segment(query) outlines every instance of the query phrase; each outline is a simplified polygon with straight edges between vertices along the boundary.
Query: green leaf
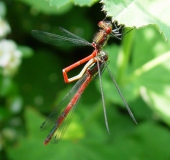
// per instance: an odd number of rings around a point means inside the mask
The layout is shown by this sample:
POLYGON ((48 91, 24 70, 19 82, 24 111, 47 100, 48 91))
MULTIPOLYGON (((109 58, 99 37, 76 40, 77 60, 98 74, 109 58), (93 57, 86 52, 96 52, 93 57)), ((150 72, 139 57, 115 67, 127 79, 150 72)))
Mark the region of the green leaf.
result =
POLYGON ((107 14, 107 16, 111 17, 112 21, 117 20, 120 24, 124 24, 128 27, 137 27, 137 28, 152 24, 155 24, 160 32, 164 35, 165 39, 170 39, 170 33, 169 29, 170 25, 169 23, 170 19, 169 14, 170 16, 170 4, 169 0, 163 0, 165 1, 159 0, 153 0, 155 1, 148 0, 142 1, 144 0, 121 0, 119 1, 115 0, 102 0, 103 5, 103 9, 107 14))
MULTIPOLYGON (((81 138, 67 139, 63 139, 57 144, 50 144, 44 147, 43 142, 45 135, 44 133, 39 131, 39 127, 42 122, 45 119, 39 115, 34 109, 28 108, 25 111, 25 118, 27 130, 28 131, 27 136, 21 138, 19 143, 13 147, 8 147, 7 152, 9 157, 14 160, 22 159, 26 160, 39 159, 43 160, 47 159, 47 156, 51 160, 59 159, 66 160, 68 159, 73 160, 81 158, 94 160, 99 159, 99 160, 108 159, 117 159, 121 160, 128 159, 145 159, 149 160, 162 159, 160 158, 167 159, 170 155, 167 145, 170 143, 170 138, 168 130, 154 123, 149 122, 141 123, 135 126, 128 120, 123 115, 122 117, 117 113, 116 108, 112 110, 114 116, 109 118, 115 118, 112 122, 112 131, 110 136, 105 132, 102 131, 101 124, 97 127, 96 120, 93 126, 92 123, 89 124, 91 132, 87 131, 87 135, 81 138), (159 152, 155 153, 155 150, 159 150, 159 152), (100 134, 103 132, 104 134, 100 134)), ((71 130, 75 130, 74 135, 78 131, 75 128, 71 130)), ((77 119, 74 123, 78 124, 77 119)), ((108 114, 111 115, 111 113, 108 114)))
POLYGON ((68 3, 72 3, 76 5, 83 6, 89 6, 93 4, 97 1, 99 0, 61 0, 63 1, 59 0, 49 0, 49 2, 51 6, 55 6, 60 7, 68 3))
POLYGON ((70 0, 61 0, 63 1, 59 0, 49 0, 50 7, 51 6, 55 6, 60 7, 68 3, 70 3, 70 0))
POLYGON ((168 134, 168 130, 167 130, 162 127, 150 122, 146 122, 139 125, 134 132, 130 135, 125 135, 122 139, 126 145, 125 145, 119 141, 115 140, 114 145, 115 145, 115 149, 112 150, 112 151, 114 155, 114 159, 124 160, 125 159, 129 160, 134 159, 148 160, 163 159, 168 159, 168 158, 170 155, 167 147, 169 142, 170 142, 170 138, 168 134), (154 152, 157 151, 159 152, 154 152))
POLYGON ((160 92, 153 92, 152 90, 145 88, 146 87, 141 88, 141 95, 147 104, 153 109, 156 114, 157 118, 161 117, 163 120, 164 121, 169 125, 170 125, 170 109, 169 105, 170 103, 169 96, 170 98, 169 88, 170 90, 169 86, 165 86, 165 90, 166 94, 165 93, 163 94, 160 92))
POLYGON ((63 14, 70 10, 72 7, 71 3, 68 3, 66 6, 63 0, 61 2, 60 0, 57 6, 57 4, 53 5, 53 2, 52 4, 50 3, 49 5, 48 1, 44 0, 19 0, 21 1, 31 6, 32 6, 32 13, 35 13, 35 15, 37 11, 43 12, 47 14, 63 14), (59 8, 60 7, 62 8, 59 8))
POLYGON ((3 77, 1 74, 0 76, 0 96, 4 97, 9 95, 15 92, 16 92, 16 86, 14 82, 12 81, 11 77, 3 77))
POLYGON ((21 139, 20 143, 14 148, 16 149, 9 148, 8 153, 9 151, 9 155, 14 160, 19 158, 27 160, 36 159, 34 158, 38 157, 42 160, 45 159, 50 156, 51 160, 60 158, 58 159, 64 159, 62 160, 68 159, 69 155, 69 159, 73 160, 77 157, 81 157, 82 156, 86 159, 100 159, 102 160, 107 152, 108 151, 102 151, 99 155, 98 152, 98 148, 102 148, 102 144, 97 142, 99 141, 97 140, 90 139, 84 140, 86 141, 80 140, 85 137, 84 136, 80 139, 76 137, 75 139, 75 135, 78 135, 77 132, 82 132, 82 131, 75 129, 78 127, 72 127, 74 123, 79 124, 76 122, 72 122, 67 131, 69 136, 69 138, 68 139, 66 135, 64 139, 63 139, 57 144, 50 144, 47 146, 43 146, 43 141, 47 133, 43 134, 43 132, 40 132, 39 128, 44 119, 37 113, 34 109, 28 108, 25 113, 28 130, 29 131, 27 135, 27 137, 21 139), (69 128, 73 128, 70 130, 69 132, 69 128), (74 135, 74 138, 71 136, 74 135), (72 129, 72 133, 70 132, 72 129), (74 134, 72 134, 73 132, 74 130, 74 134), (68 156, 68 152, 69 150, 69 154, 68 156), (29 153, 31 152, 32 154, 29 153), (25 154, 20 154, 23 153, 25 154))
POLYGON ((4 3, 5 2, 0 1, 0 16, 3 17, 6 15, 6 7, 4 3))
POLYGON ((37 1, 31 0, 19 0, 33 7, 33 12, 31 13, 36 13, 35 10, 36 8, 36 11, 45 12, 43 13, 50 14, 63 14, 70 10, 72 8, 72 4, 82 6, 90 6, 96 2, 97 1, 99 0, 76 0, 72 1, 68 0, 51 0, 47 1, 43 0, 35 0, 37 1))
POLYGON ((136 41, 134 49, 134 53, 135 53, 133 58, 135 58, 134 64, 137 68, 133 71, 133 76, 137 77, 136 82, 141 85, 139 87, 140 94, 146 103, 152 108, 154 112, 158 114, 164 122, 170 125, 169 111, 168 113, 167 110, 170 109, 169 105, 170 103, 169 97, 170 95, 168 91, 169 82, 170 68, 169 64, 170 62, 170 51, 169 53, 170 48, 168 44, 163 41, 158 34, 154 34, 153 29, 151 32, 151 27, 149 28, 144 30, 145 34, 139 36, 139 37, 136 41), (151 34, 149 36, 149 33, 153 33, 151 34), (143 42, 142 44, 141 46, 141 42, 143 42))
POLYGON ((33 51, 30 47, 24 46, 18 46, 18 49, 21 51, 23 59, 24 58, 29 58, 33 55, 33 51))
POLYGON ((83 6, 90 6, 99 0, 74 0, 74 4, 76 5, 83 6))

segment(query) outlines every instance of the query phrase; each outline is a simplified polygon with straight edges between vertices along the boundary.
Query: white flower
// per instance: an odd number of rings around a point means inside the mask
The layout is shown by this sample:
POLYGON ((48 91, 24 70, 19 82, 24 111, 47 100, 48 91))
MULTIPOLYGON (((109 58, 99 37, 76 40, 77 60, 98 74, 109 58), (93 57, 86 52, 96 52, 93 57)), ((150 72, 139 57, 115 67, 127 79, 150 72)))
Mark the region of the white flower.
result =
POLYGON ((1 40, 0 43, 0 68, 1 66, 3 70, 3 74, 6 75, 13 75, 17 70, 17 69, 21 62, 21 58, 22 54, 18 49, 17 51, 17 47, 14 41, 10 40, 1 40))
POLYGON ((11 30, 9 24, 4 20, 0 17, 0 37, 3 37, 7 35, 11 30))

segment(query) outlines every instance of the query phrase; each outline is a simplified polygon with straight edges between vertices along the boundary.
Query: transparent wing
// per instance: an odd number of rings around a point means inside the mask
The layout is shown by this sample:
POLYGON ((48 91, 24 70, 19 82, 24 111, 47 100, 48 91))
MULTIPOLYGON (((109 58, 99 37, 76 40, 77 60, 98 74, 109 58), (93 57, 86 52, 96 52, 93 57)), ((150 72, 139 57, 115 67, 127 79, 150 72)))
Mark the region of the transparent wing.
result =
POLYGON ((90 43, 84 39, 76 35, 61 27, 59 27, 59 28, 61 32, 65 37, 69 37, 75 39, 80 40, 87 44, 87 45, 91 45, 91 43, 90 43))
POLYGON ((58 127, 53 136, 52 141, 52 142, 56 142, 55 143, 59 141, 61 137, 62 136, 63 136, 67 128, 71 118, 75 110, 79 100, 81 96, 88 84, 92 79, 86 81, 86 78, 90 75, 86 74, 85 74, 82 79, 83 79, 82 85, 80 85, 79 89, 78 87, 79 93, 77 93, 76 97, 79 96, 76 101, 73 107, 68 114, 62 124, 58 127), (86 85, 86 87, 83 86, 86 85))
POLYGON ((62 124, 58 127, 53 136, 51 142, 54 143, 58 143, 61 138, 64 134, 68 126, 69 126, 70 120, 72 117, 76 108, 78 101, 77 102, 75 106, 74 104, 74 106, 68 114, 62 124))
POLYGON ((85 74, 86 75, 82 77, 72 88, 69 92, 62 100, 55 108, 50 114, 47 118, 42 124, 40 127, 40 131, 41 129, 42 131, 47 129, 48 128, 49 128, 55 124, 57 120, 57 119, 61 114, 64 109, 68 104, 71 100, 74 95, 77 91, 80 86, 81 86, 85 79, 87 75, 85 74))
MULTIPOLYGON (((47 128, 53 124, 53 127, 49 133, 50 134, 46 137, 51 137, 51 138, 47 138, 49 143, 50 140, 53 142, 58 142, 65 132, 65 131, 76 108, 78 102, 81 96, 84 91, 84 90, 87 86, 87 83, 86 78, 88 78, 89 74, 85 74, 73 87, 71 90, 62 101, 60 104, 66 108, 64 109, 63 107, 62 112, 62 116, 61 116, 61 112, 60 114, 57 114, 57 110, 59 109, 55 109, 49 116, 46 120, 41 126, 41 130, 43 130, 47 128), (59 117, 64 117, 63 116, 66 118, 61 122, 59 124, 59 117), (68 111, 68 108, 72 108, 70 109, 68 111), (64 102, 67 101, 67 103, 64 102), (51 139, 52 138, 52 140, 51 139)), ((91 80, 88 81, 88 82, 89 83, 91 80)))
POLYGON ((41 31, 35 30, 34 30, 31 32, 34 37, 39 40, 43 42, 57 46, 66 46, 64 47, 71 46, 93 46, 89 42, 77 36, 66 30, 62 28, 59 29, 64 33, 67 34, 67 37, 53 34, 41 31))
POLYGON ((107 68, 108 72, 117 90, 126 108, 133 121, 137 124, 137 122, 132 112, 125 99, 118 86, 116 81, 114 77, 111 73, 108 67, 107 68))
POLYGON ((100 86, 100 89, 102 101, 102 105, 103 109, 105 122, 106 128, 109 134, 110 134, 110 133, 107 117, 106 108, 104 96, 103 88, 102 84, 102 80, 101 76, 108 64, 108 62, 102 62, 104 63, 100 66, 98 61, 97 60, 98 74, 100 86))

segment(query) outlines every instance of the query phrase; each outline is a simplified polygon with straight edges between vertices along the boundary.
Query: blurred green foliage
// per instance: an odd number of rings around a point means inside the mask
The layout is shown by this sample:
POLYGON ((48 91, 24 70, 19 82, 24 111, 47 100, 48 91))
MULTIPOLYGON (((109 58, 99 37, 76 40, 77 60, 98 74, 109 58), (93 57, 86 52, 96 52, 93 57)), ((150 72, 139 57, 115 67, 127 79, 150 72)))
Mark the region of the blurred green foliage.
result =
MULTIPOLYGON (((40 132, 39 127, 57 103, 58 104, 74 84, 65 84, 62 75, 62 69, 67 66, 90 54, 94 48, 87 47, 59 48, 42 43, 33 38, 31 34, 31 30, 42 30, 47 32, 59 34, 58 27, 60 26, 78 35, 91 42, 92 37, 98 29, 97 23, 105 17, 105 13, 101 11, 101 4, 90 1, 80 1, 69 2, 62 6, 56 6, 57 1, 35 1, 27 0, 17 1, 5 0, 5 7, 6 15, 3 15, 8 22, 11 28, 11 33, 7 35, 7 39, 11 39, 18 44, 18 48, 22 53, 22 63, 14 76, 4 76, 0 67, 0 159, 7 160, 15 160, 22 159, 27 160, 42 159, 74 159, 89 159, 96 160, 111 159, 128 160, 137 159, 141 160, 170 159, 169 147, 170 139, 169 127, 170 123, 170 90, 169 92, 170 84, 170 60, 169 45, 163 38, 153 25, 145 28, 135 29, 123 37, 122 41, 111 38, 104 50, 108 52, 110 61, 109 68, 116 79, 122 92, 137 120, 139 124, 135 125, 128 114, 119 95, 116 90, 106 69, 102 76, 102 80, 107 110, 107 116, 111 134, 109 135, 106 130, 104 120, 98 79, 92 82, 83 94, 68 128, 64 136, 58 144, 50 144, 44 147, 43 142, 49 132, 40 132), (79 7, 74 4, 81 5, 93 5, 89 7, 79 7), (52 4, 52 8, 48 5, 52 4)), ((72 71, 70 76, 75 75, 80 72, 81 66, 72 71)))

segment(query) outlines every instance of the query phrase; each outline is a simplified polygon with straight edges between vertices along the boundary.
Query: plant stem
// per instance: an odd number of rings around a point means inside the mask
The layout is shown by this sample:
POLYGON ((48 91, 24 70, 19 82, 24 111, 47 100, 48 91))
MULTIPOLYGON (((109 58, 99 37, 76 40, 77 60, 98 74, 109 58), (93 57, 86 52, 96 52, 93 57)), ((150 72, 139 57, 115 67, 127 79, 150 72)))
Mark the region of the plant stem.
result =
POLYGON ((170 51, 166 52, 155 58, 146 63, 142 66, 136 69, 131 76, 132 77, 139 77, 146 72, 150 71, 150 70, 159 65, 163 63, 164 62, 165 62, 170 59, 170 51))
POLYGON ((119 83, 123 83, 121 82, 125 79, 123 78, 127 78, 125 76, 125 72, 126 72, 130 57, 132 45, 133 45, 133 41, 135 32, 135 30, 132 31, 124 36, 122 42, 122 46, 119 53, 118 60, 118 67, 119 73, 118 71, 117 82, 119 83))

